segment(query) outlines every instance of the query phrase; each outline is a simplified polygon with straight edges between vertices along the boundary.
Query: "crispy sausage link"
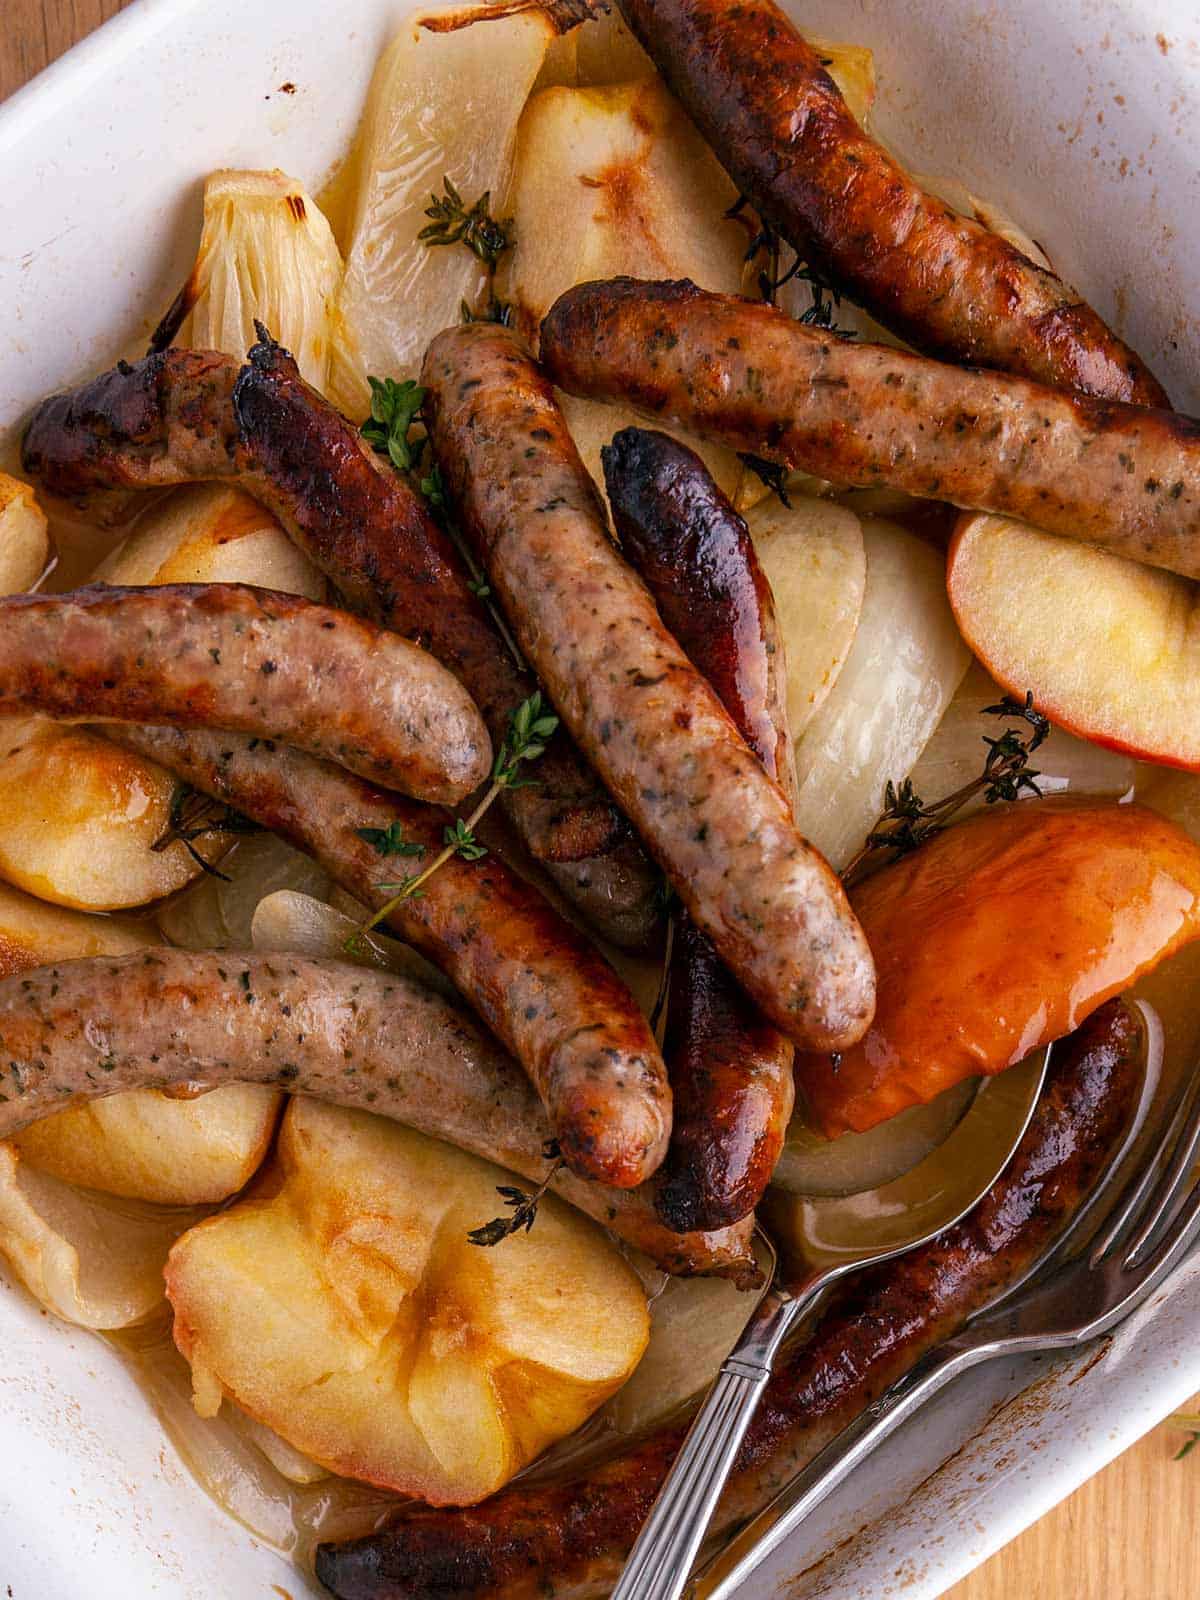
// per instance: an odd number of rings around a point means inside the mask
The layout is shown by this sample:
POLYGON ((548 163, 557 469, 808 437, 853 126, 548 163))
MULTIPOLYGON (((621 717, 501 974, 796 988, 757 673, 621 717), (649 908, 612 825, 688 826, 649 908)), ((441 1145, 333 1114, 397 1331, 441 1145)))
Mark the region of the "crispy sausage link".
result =
POLYGON ((422 372, 431 439, 451 496, 520 640, 558 710, 665 871, 696 922, 708 933, 734 974, 781 1029, 816 1048, 835 1048, 861 1036, 874 1010, 872 958, 838 882, 822 858, 798 836, 781 788, 767 777, 713 693, 664 627, 645 588, 618 555, 607 534, 602 509, 548 384, 513 333, 494 324, 475 323, 446 330, 431 343, 422 372))
MULTIPOLYGON (((711 1529, 720 1532, 753 1514, 833 1437, 935 1346, 960 1330, 968 1318, 1020 1279, 1064 1227, 1101 1172, 1131 1117, 1142 1079, 1136 1022, 1120 1002, 1110 1002, 1057 1050, 1045 1093, 1011 1166, 972 1214, 933 1243, 855 1277, 848 1292, 825 1313, 808 1339, 792 1345, 778 1361, 711 1529)), ((475 1508, 453 1511, 416 1508, 383 1532, 317 1550, 317 1575, 338 1600, 595 1600, 609 1593, 681 1441, 684 1429, 670 1427, 584 1475, 533 1484, 515 1483, 475 1508)))
POLYGON ((700 291, 692 284, 615 279, 569 289, 552 307, 542 326, 541 357, 555 383, 573 394, 621 402, 708 438, 850 486, 896 488, 913 495, 1022 518, 1046 530, 1093 543, 1121 556, 1200 578, 1200 422, 1172 413, 1065 393, 999 372, 962 370, 881 346, 852 343, 802 325, 767 304, 700 291))
MULTIPOLYGON (((793 748, 786 716, 786 659, 769 584, 759 565, 747 526, 719 490, 696 453, 664 434, 629 427, 601 452, 607 491, 622 549, 647 586, 666 625, 717 693, 751 749, 791 796, 794 792, 793 748)), ((682 913, 672 946, 665 1051, 673 1093, 673 1128, 658 1197, 659 1214, 678 1230, 728 1224, 754 1211, 779 1158, 793 1104, 792 1045, 769 1025, 725 970, 707 937, 682 913)))
MULTIPOLYGON (((63 963, 0 981, 0 1042, 5 1063, 0 1086, 0 1138, 69 1105, 128 1089, 198 1082, 208 1089, 232 1082, 262 1082, 384 1115, 539 1181, 548 1168, 543 1148, 552 1131, 530 1085, 511 1058, 466 1016, 419 983, 355 966, 294 956, 161 950, 63 963)), ((619 1192, 561 1171, 552 1186, 566 1199, 657 1260, 668 1271, 713 1271, 745 1281, 755 1274, 746 1229, 681 1238, 662 1227, 653 1214, 651 1190, 619 1192)))
MULTIPOLYGON (((467 580, 457 555, 425 504, 401 475, 381 466, 353 427, 300 378, 290 354, 271 342, 254 347, 248 366, 220 353, 171 350, 119 367, 72 392, 48 398, 35 412, 23 442, 23 466, 51 492, 75 500, 216 478, 233 478, 272 512, 353 609, 421 644, 459 677, 478 704, 495 742, 502 742, 510 714, 536 687, 530 675, 518 667, 467 580)), ((507 792, 503 801, 530 852, 602 933, 620 943, 645 945, 657 925, 656 876, 603 787, 564 736, 557 736, 539 763, 539 785, 507 792)))
POLYGON ((72 721, 160 722, 187 727, 214 726, 279 740, 430 802, 452 804, 467 798, 488 775, 492 754, 487 732, 461 684, 428 653, 389 631, 303 598, 240 584, 194 584, 128 588, 98 585, 66 594, 9 596, 0 599, 0 715, 33 714, 72 721))
POLYGON ((1143 405, 1167 406, 1166 393, 1142 362, 1074 291, 1003 239, 925 191, 857 124, 816 51, 771 0, 618 0, 626 20, 743 194, 807 262, 907 341, 945 360, 1000 368, 1055 386, 1143 405))
MULTIPOLYGON (((523 1065, 545 1104, 564 1153, 575 1173, 626 1189, 642 1182, 661 1164, 669 1132, 671 1097, 661 1056, 636 1000, 594 946, 563 919, 535 888, 513 875, 494 854, 474 863, 451 857, 426 881, 421 895, 401 901, 389 922, 395 931, 441 969, 523 1065)), ((112 736, 313 855, 352 896, 376 910, 393 898, 397 882, 440 850, 446 815, 359 781, 346 772, 283 747, 205 731, 143 728, 112 730, 112 736), (398 822, 405 843, 420 847, 425 854, 382 856, 361 830, 385 831, 398 822)))

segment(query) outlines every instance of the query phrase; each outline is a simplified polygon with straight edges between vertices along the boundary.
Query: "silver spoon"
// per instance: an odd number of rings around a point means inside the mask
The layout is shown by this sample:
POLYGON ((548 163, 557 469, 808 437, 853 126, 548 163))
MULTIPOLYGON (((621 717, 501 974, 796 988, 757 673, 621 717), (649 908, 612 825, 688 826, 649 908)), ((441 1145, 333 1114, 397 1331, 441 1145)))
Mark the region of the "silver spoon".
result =
POLYGON ((678 1600, 783 1341, 826 1289, 850 1272, 877 1264, 931 1240, 970 1211, 1001 1175, 1023 1137, 1044 1083, 1051 1047, 1047 1047, 1021 1065, 983 1083, 967 1113, 945 1142, 908 1173, 869 1193, 837 1197, 772 1196, 765 1215, 771 1234, 758 1230, 770 1253, 771 1282, 713 1383, 637 1539, 611 1600, 678 1600))

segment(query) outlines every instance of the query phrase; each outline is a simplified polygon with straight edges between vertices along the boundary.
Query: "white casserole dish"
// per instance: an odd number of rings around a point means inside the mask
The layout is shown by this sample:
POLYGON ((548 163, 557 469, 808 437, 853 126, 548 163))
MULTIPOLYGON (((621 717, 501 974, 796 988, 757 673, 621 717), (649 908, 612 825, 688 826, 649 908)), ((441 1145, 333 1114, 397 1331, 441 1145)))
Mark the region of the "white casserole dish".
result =
MULTIPOLYGON (((280 166, 315 186, 348 141, 378 48, 410 4, 389 0, 140 0, 0 109, 0 442, 9 447, 21 416, 36 399, 137 345, 184 277, 197 234, 201 177, 217 165, 280 166)), ((919 171, 952 173, 1010 210, 1161 374, 1180 408, 1200 413, 1200 187, 1191 137, 1200 109, 1200 24, 1186 0, 1020 0, 948 7, 936 0, 809 0, 792 8, 814 31, 874 46, 883 80, 878 125, 919 171)), ((947 1393, 779 1552, 747 1588, 747 1600, 787 1593, 790 1600, 930 1600, 1038 1517, 1200 1387, 1200 1264, 1193 1262, 1105 1351, 1053 1370, 1032 1362, 976 1373, 947 1393)), ((219 1511, 192 1482, 136 1387, 99 1341, 54 1323, 17 1292, 0 1289, 0 1582, 16 1600, 127 1600, 128 1595, 239 1600, 305 1592, 297 1571, 219 1511)))

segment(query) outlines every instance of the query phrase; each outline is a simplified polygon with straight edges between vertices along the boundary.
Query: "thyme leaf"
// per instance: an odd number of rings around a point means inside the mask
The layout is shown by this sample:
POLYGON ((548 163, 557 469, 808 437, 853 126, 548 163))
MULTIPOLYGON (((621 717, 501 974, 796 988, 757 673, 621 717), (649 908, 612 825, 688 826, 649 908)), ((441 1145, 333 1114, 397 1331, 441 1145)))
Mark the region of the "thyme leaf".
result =
POLYGON ((443 195, 433 194, 424 215, 432 220, 417 235, 430 248, 463 243, 486 268, 494 269, 500 257, 515 241, 512 218, 497 221, 490 213, 490 191, 485 191, 469 208, 448 176, 443 176, 443 195))
POLYGON ((739 459, 769 490, 775 494, 785 508, 792 508, 786 487, 787 477, 787 470, 781 465, 749 453, 740 453, 739 459))
POLYGON ((260 825, 226 805, 185 785, 179 785, 173 793, 167 826, 148 848, 154 853, 162 853, 175 843, 180 843, 203 872, 224 882, 231 879, 205 858, 195 847, 195 841, 214 834, 249 835, 263 831, 260 825))
POLYGON ((386 829, 380 829, 367 827, 355 830, 358 837, 371 846, 382 856, 422 856, 425 852, 425 846, 417 841, 405 840, 403 827, 399 820, 393 820, 386 829))
POLYGON ((424 437, 414 441, 411 432, 425 398, 425 390, 411 378, 398 383, 395 379, 368 376, 371 393, 371 415, 362 425, 360 432, 379 454, 387 455, 398 471, 407 472, 414 470, 419 463, 426 442, 424 437))
POLYGON ((457 818, 453 825, 447 825, 443 832, 444 843, 453 849, 454 853, 466 861, 473 861, 481 859, 488 854, 488 848, 479 842, 473 830, 464 818, 457 818))

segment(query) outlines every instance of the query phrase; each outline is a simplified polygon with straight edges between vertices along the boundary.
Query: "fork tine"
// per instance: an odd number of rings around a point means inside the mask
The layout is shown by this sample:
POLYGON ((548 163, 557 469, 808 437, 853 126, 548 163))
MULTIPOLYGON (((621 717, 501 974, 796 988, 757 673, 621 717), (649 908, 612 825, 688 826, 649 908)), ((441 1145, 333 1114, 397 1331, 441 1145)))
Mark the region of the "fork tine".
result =
POLYGON ((1133 1266, 1163 1220, 1168 1214, 1195 1165, 1200 1144, 1200 1073, 1194 1073, 1185 1102, 1187 1113, 1183 1119, 1170 1158, 1143 1212, 1138 1219, 1137 1229, 1132 1239, 1126 1241, 1125 1266, 1133 1266))
POLYGON ((1163 1133, 1146 1154, 1142 1164, 1123 1192, 1092 1244, 1090 1260, 1095 1263, 1110 1254, 1134 1224, 1140 1224, 1134 1241, 1128 1245, 1128 1255, 1132 1256, 1158 1224, 1195 1156, 1200 1127, 1200 1073, 1194 1069, 1177 1093, 1163 1133), (1143 1223, 1147 1216, 1151 1219, 1148 1226, 1143 1223))
POLYGON ((1133 1263, 1126 1261, 1127 1266, 1133 1265, 1143 1281, 1152 1277, 1176 1257, 1182 1257, 1200 1235, 1200 1180, 1196 1180, 1179 1209, 1149 1255, 1133 1263))

